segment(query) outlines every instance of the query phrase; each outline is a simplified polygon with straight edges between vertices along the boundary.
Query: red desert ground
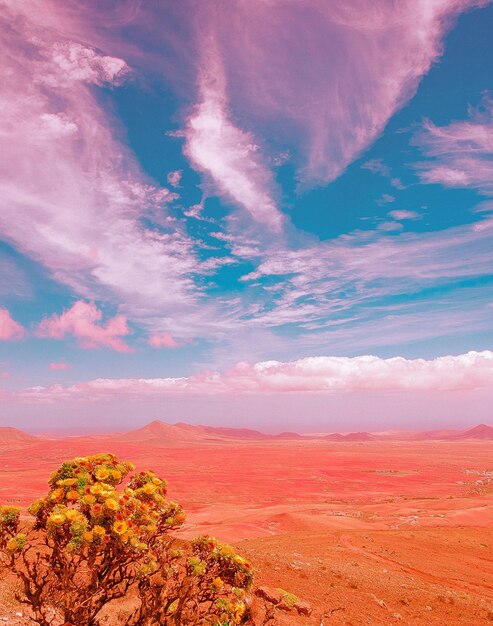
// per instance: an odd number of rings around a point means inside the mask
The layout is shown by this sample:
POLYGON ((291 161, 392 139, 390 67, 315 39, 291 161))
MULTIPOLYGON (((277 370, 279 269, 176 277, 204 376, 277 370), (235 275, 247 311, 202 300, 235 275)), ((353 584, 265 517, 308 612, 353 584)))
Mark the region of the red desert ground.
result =
MULTIPOLYGON (((463 431, 358 433, 303 436, 288 432, 273 436, 250 430, 170 424, 156 421, 131 432, 61 438, 32 436, 13 428, 0 428, 1 502, 25 507, 46 491, 47 477, 62 461, 77 456, 109 451, 169 480, 169 495, 183 505, 189 517, 181 535, 210 534, 235 545, 255 566, 257 584, 290 590, 313 607, 311 615, 280 614, 272 624, 314 625, 349 624, 387 625, 392 624, 471 626, 493 623, 493 426, 482 425, 463 431)), ((0 619, 9 624, 29 624, 7 583, 3 583, 0 599, 0 619)))

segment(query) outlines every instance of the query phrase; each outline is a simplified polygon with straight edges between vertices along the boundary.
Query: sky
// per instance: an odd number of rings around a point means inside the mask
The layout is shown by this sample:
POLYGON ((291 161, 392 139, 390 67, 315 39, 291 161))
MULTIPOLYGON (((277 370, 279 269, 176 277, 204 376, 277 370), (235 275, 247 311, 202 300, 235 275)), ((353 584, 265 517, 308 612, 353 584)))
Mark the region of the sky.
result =
POLYGON ((34 431, 55 429, 104 431, 127 428, 155 419, 304 432, 457 427, 492 421, 493 374, 493 3, 486 0, 135 0, 0 0, 0 102, 0 423, 34 431))

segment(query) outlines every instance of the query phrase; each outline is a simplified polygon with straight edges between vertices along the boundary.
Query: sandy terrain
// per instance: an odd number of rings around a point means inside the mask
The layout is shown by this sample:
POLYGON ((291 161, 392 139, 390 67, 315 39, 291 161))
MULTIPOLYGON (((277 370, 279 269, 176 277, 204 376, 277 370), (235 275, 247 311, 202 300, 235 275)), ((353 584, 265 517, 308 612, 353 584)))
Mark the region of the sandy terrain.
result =
MULTIPOLYGON (((219 439, 200 437, 177 440, 116 435, 55 440, 0 442, 0 502, 25 505, 45 492, 47 478, 60 462, 74 456, 109 451, 134 462, 138 468, 150 468, 169 480, 169 495, 183 505, 189 516, 183 535, 206 533, 236 544, 254 562, 259 583, 290 590, 313 606, 312 617, 281 616, 276 623, 305 625, 356 624, 385 625, 395 623, 425 625, 471 626, 493 623, 493 440, 441 441, 363 441, 219 439)), ((9 591, 3 588, 0 616, 9 614, 9 623, 22 623, 13 614, 9 591)))

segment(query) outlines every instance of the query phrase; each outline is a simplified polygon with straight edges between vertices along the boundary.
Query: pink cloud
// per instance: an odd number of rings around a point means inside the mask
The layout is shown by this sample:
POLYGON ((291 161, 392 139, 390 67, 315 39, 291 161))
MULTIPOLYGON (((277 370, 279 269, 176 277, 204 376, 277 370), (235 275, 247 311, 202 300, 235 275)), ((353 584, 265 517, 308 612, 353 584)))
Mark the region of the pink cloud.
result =
POLYGON ((181 346, 182 344, 175 339, 168 331, 163 333, 155 333, 149 336, 148 343, 151 346, 155 348, 176 348, 181 346))
POLYGON ((175 395, 200 395, 204 396, 250 394, 280 394, 303 393, 332 394, 381 391, 388 392, 461 391, 493 387, 493 351, 463 353, 456 356, 449 355, 430 360, 398 357, 386 359, 370 355, 354 357, 336 357, 330 356, 310 357, 289 362, 267 361, 254 364, 240 363, 230 370, 223 373, 212 371, 190 377, 145 379, 98 379, 69 386, 34 387, 15 392, 11 399, 22 401, 55 401, 61 399, 95 400, 115 396, 141 397, 175 395))
POLYGON ((402 230, 403 226, 399 222, 391 221, 387 221, 383 222, 378 225, 378 229, 385 232, 394 232, 402 230))
POLYGON ((200 72, 200 92, 201 100, 188 120, 186 132, 185 153, 195 167, 211 176, 220 193, 228 197, 234 202, 247 210, 253 219, 266 225, 275 230, 279 230, 282 222, 282 215, 278 209, 272 195, 273 185, 272 178, 258 153, 259 148, 256 144, 253 135, 240 129, 231 121, 227 107, 225 80, 221 60, 210 45, 208 45, 206 62, 200 72))
MULTIPOLYGON (((237 2, 228 7, 228 11, 211 11, 209 2, 197 7, 203 28, 198 32, 203 53, 202 65, 209 66, 211 75, 217 74, 208 51, 215 45, 223 61, 228 82, 228 100, 221 103, 221 110, 235 111, 235 118, 260 129, 258 134, 276 143, 282 135, 282 149, 295 147, 301 178, 308 183, 326 182, 335 178, 381 133, 390 117, 414 95, 420 80, 442 53, 444 36, 457 15, 463 11, 488 4, 488 0, 383 0, 376 5, 372 0, 349 2, 345 0, 307 0, 301 4, 294 2, 237 2), (299 156, 300 143, 304 152, 299 156)), ((219 146, 212 135, 209 144, 219 146)), ((204 158, 208 151, 202 146, 204 158)))
POLYGON ((0 380, 5 380, 10 378, 11 377, 11 373, 7 371, 0 371, 0 380))
POLYGON ((49 368, 50 370, 59 371, 67 370, 71 368, 72 367, 68 364, 64 362, 53 362, 49 364, 49 368))
POLYGON ((211 307, 194 305, 202 298, 190 275, 201 270, 194 252, 194 244, 182 224, 168 215, 167 206, 177 195, 158 186, 141 171, 132 152, 121 142, 117 122, 103 109, 95 85, 116 89, 130 72, 125 59, 98 51, 92 43, 94 26, 89 27, 91 11, 50 1, 44 4, 8 0, 0 6, 0 28, 3 34, 0 52, 3 79, 0 88, 2 107, 0 130, 4 152, 10 156, 3 161, 0 177, 0 236, 16 249, 44 267, 54 279, 68 286, 82 298, 102 300, 108 298, 121 304, 127 313, 141 320, 169 315, 172 332, 193 336, 204 321, 214 319, 211 307))
MULTIPOLYGON (((182 92, 187 91, 187 103, 195 96, 190 90, 195 80, 197 107, 190 119, 196 119, 199 128, 187 130, 188 143, 192 132, 204 135, 195 139, 195 167, 213 176, 219 189, 237 201, 228 183, 232 176, 220 161, 219 146, 223 145, 234 158, 234 168, 250 180, 249 185, 266 194, 264 164, 280 153, 289 153, 304 183, 326 182, 338 176, 382 131, 390 117, 413 96, 421 79, 442 54, 444 38, 457 16, 465 11, 488 5, 490 0, 369 0, 305 0, 301 2, 270 0, 240 0, 228 4, 228 12, 215 0, 198 3, 190 0, 177 3, 168 2, 164 12, 159 3, 121 2, 112 7, 70 3, 69 9, 50 2, 50 11, 37 11, 37 19, 52 28, 60 16, 72 23, 62 25, 78 44, 88 48, 90 44, 106 51, 105 58, 127 58, 137 67, 144 65, 165 74, 182 92), (246 148, 260 144, 260 136, 273 148, 262 160, 259 153, 246 148), (138 45, 120 29, 130 23, 136 34, 138 45), (210 130, 210 148, 206 145, 205 128, 210 130), (205 155, 215 157, 209 171, 205 155), (233 150, 234 140, 239 140, 237 152, 233 150), (218 125, 225 131, 220 137, 218 125)), ((109 61, 95 60, 83 50, 62 48, 62 64, 93 77, 93 73, 114 76, 115 67, 109 61), (102 71, 107 64, 114 69, 102 71)), ((176 136, 183 136, 182 131, 170 131, 176 136)))
MULTIPOLYGON (((130 348, 121 338, 130 334, 125 315, 118 315, 107 320, 105 324, 100 324, 103 314, 94 303, 88 303, 79 300, 69 309, 65 311, 60 315, 55 315, 41 321, 36 330, 36 336, 55 339, 61 339, 68 335, 74 336, 83 348, 90 348, 109 347, 120 352, 131 352, 130 348)), ((62 369, 61 367, 55 368, 51 369, 62 369)))
POLYGON ((389 212, 389 216, 396 220, 414 220, 419 218, 419 214, 417 212, 408 210, 394 210, 389 212))
MULTIPOLYGON (((272 248, 260 261, 253 272, 242 277, 245 282, 268 281, 257 295, 255 305, 243 312, 243 319, 256 328, 279 327, 283 324, 298 324, 300 328, 321 332, 334 326, 329 345, 336 339, 338 333, 347 337, 341 326, 347 323, 355 332, 355 325, 365 327, 376 310, 382 311, 387 297, 402 294, 414 294, 408 309, 414 311, 420 290, 464 277, 485 276, 491 274, 491 250, 493 246, 493 220, 486 219, 475 224, 452 228, 436 233, 401 233, 390 236, 373 232, 356 232, 325 242, 314 242, 307 247, 289 250, 280 246, 272 248)), ((478 304, 488 302, 489 294, 484 294, 474 305, 484 318, 482 322, 491 324, 491 315, 478 304)), ((437 301, 436 306, 441 309, 444 321, 451 309, 437 301)), ((427 332, 428 323, 424 317, 419 327, 420 332, 427 332)), ((371 341, 371 332, 362 337, 362 341, 371 341)), ((439 332, 440 324, 433 323, 434 333, 439 332)), ((390 228, 394 229, 396 222, 390 222, 390 228)))
POLYGON ((393 195, 384 193, 377 201, 377 204, 384 205, 382 204, 390 203, 394 202, 396 198, 393 195))
POLYGON ((470 119, 466 121, 458 121, 442 127, 438 127, 428 120, 424 123, 422 131, 416 135, 415 141, 432 160, 418 164, 421 180, 426 183, 437 183, 450 187, 469 187, 489 196, 493 195, 493 162, 491 158, 493 151, 493 101, 486 97, 480 110, 469 109, 470 119))
POLYGON ((55 42, 52 49, 52 61, 61 71, 56 73, 56 81, 79 81, 102 85, 106 83, 115 84, 123 80, 130 70, 124 60, 114 57, 101 55, 93 49, 71 41, 55 42))
POLYGON ((24 328, 11 317, 9 312, 6 308, 0 307, 0 340, 16 340, 20 339, 24 336, 25 332, 24 328))
POLYGON ((390 178, 391 174, 390 169, 383 161, 381 158, 374 158, 362 164, 361 167, 368 170, 374 174, 378 174, 385 177, 390 178))
POLYGON ((167 176, 167 180, 170 185, 175 188, 180 186, 181 178, 182 178, 183 170, 174 170, 176 171, 169 172, 167 176))

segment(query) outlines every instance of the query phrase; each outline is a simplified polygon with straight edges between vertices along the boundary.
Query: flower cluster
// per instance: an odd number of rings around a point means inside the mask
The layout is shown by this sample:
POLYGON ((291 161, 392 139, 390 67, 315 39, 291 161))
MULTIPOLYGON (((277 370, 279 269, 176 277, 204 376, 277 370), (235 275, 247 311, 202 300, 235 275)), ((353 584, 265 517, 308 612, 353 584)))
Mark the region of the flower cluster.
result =
POLYGON ((178 526, 183 523, 185 516, 180 506, 166 499, 166 482, 150 471, 137 474, 122 491, 116 489, 134 468, 131 463, 122 463, 112 454, 100 454, 92 456, 79 458, 63 464, 51 477, 49 482, 50 490, 47 497, 36 500, 28 510, 36 519, 38 528, 46 529, 48 536, 70 552, 98 552, 110 544, 122 550, 130 550, 141 556, 146 561, 144 571, 153 572, 157 567, 151 545, 158 531, 178 526))
POLYGON ((233 547, 222 543, 213 537, 203 536, 191 541, 192 555, 188 560, 188 575, 202 579, 209 587, 210 594, 214 601, 217 616, 223 623, 240 624, 243 620, 247 609, 245 601, 247 590, 251 587, 253 580, 253 573, 251 565, 248 560, 238 554, 233 547))
POLYGON ((208 568, 215 567, 220 570, 223 581, 234 587, 249 588, 253 580, 253 572, 252 567, 248 560, 238 554, 232 546, 222 543, 213 537, 207 536, 202 536, 191 541, 192 549, 194 554, 191 574, 202 573, 196 570, 197 566, 196 559, 200 564, 204 564, 208 568))
POLYGON ((3 532, 9 532, 13 533, 17 531, 19 523, 20 517, 20 508, 15 506, 5 505, 0 507, 0 530, 3 532))

